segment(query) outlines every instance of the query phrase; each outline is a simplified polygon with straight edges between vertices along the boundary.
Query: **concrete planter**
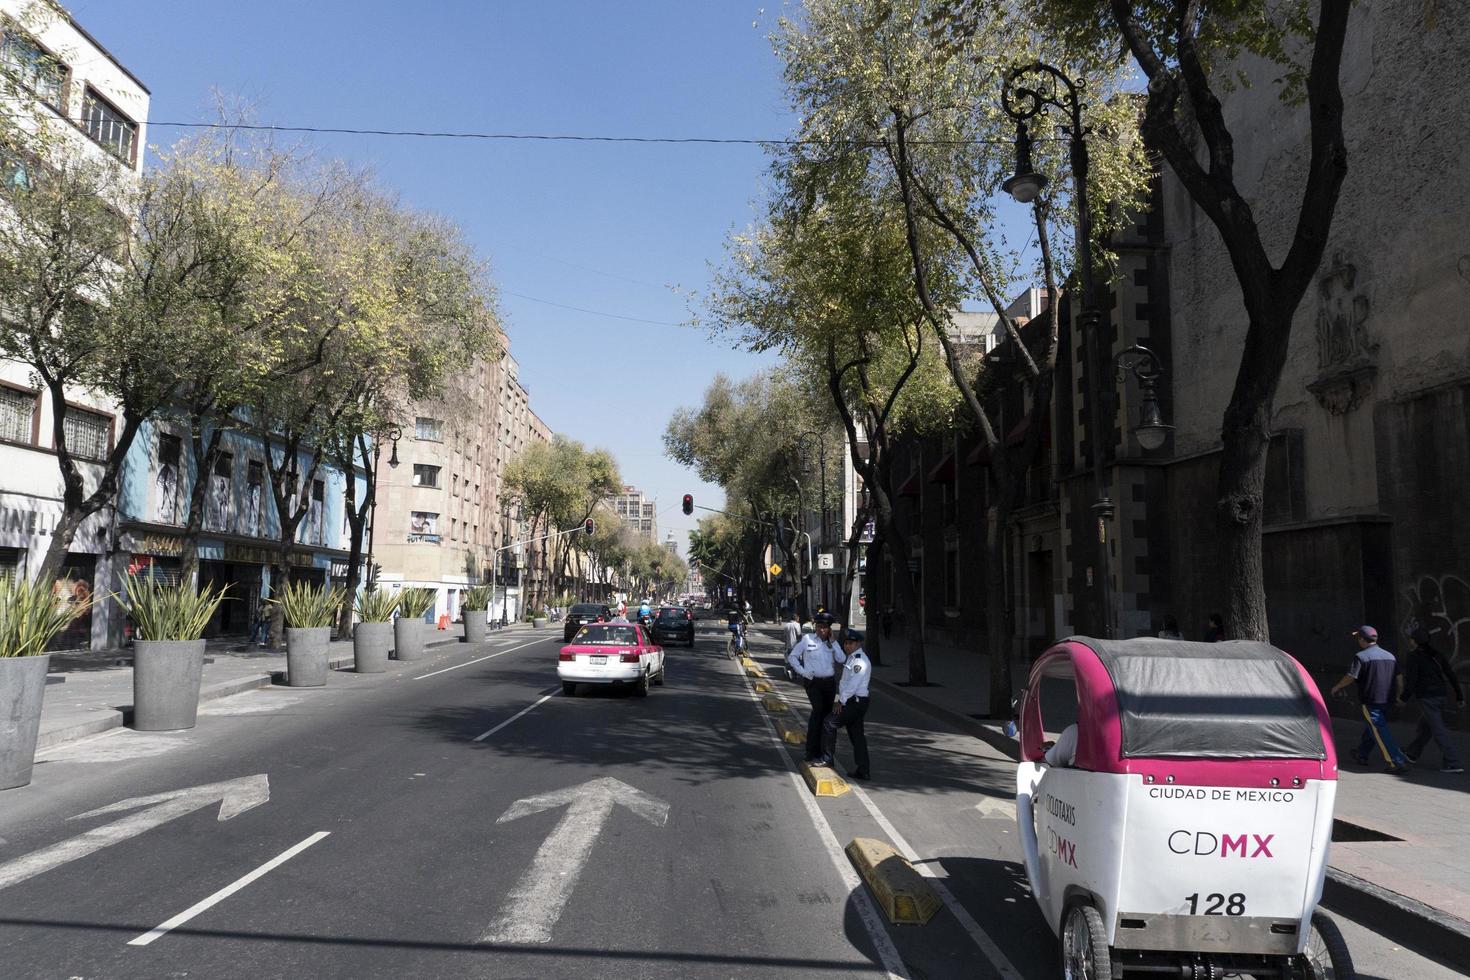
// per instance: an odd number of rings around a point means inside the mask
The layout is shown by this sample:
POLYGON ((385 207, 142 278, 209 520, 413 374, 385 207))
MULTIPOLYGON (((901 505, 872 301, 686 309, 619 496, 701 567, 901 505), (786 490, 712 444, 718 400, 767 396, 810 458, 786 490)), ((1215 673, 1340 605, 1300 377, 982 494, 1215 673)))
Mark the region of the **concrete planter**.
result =
POLYGON ((30 783, 39 729, 50 656, 0 658, 0 790, 24 786, 30 783))
POLYGON ((133 691, 134 695, 132 728, 139 731, 169 731, 189 729, 195 727, 206 644, 205 639, 192 640, 134 641, 133 691))
POLYGON ((386 671, 390 652, 393 645, 393 624, 389 622, 359 622, 354 628, 353 640, 354 648, 354 670, 358 673, 374 673, 386 671))
POLYGON ((463 612, 464 640, 468 643, 479 643, 485 640, 487 629, 486 610, 466 610, 463 612))
POLYGON ((548 625, 549 619, 545 617, 537 617, 533 619, 533 628, 540 629, 545 627, 548 625))
POLYGON ((331 627, 311 628, 286 628, 287 664, 287 686, 298 687, 316 687, 325 686, 328 673, 328 650, 331 633, 331 627))
POLYGON ((401 661, 413 661, 422 659, 427 655, 425 646, 429 625, 420 618, 400 616, 394 623, 394 658, 401 661))

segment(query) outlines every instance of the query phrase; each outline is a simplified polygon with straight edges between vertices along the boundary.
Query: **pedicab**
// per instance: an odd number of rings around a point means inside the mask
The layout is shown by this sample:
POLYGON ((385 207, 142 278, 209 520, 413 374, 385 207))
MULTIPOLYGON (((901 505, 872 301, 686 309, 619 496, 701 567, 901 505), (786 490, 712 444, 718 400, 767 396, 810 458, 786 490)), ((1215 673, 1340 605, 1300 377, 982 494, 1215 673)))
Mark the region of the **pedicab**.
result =
POLYGON ((1296 660, 1265 642, 1198 643, 1148 638, 1113 641, 1076 637, 1056 643, 1035 662, 1020 700, 1017 818, 1030 890, 1061 946, 1063 976, 1071 980, 1105 980, 1138 974, 1162 974, 1194 980, 1238 975, 1295 980, 1355 977, 1350 956, 1335 923, 1319 910, 1333 819, 1337 766, 1327 711, 1315 683, 1296 660))

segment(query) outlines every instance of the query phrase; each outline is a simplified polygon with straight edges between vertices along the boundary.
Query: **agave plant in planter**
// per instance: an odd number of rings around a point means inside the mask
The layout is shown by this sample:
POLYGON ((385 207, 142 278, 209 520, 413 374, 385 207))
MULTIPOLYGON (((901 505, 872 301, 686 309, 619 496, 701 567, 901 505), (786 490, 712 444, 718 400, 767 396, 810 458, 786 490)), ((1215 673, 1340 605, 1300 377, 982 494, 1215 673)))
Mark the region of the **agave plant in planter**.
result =
POLYGON ((398 591, 399 612, 394 631, 394 656, 401 661, 421 660, 425 655, 429 627, 423 617, 436 604, 437 591, 428 588, 408 587, 398 591))
POLYGON ((316 687, 325 686, 328 672, 330 633, 345 599, 345 590, 340 587, 313 586, 303 582, 288 582, 271 601, 281 605, 286 625, 287 665, 287 683, 294 687, 316 687))
POLYGON ((54 585, 0 577, 0 790, 27 785, 31 779, 49 662, 46 646, 90 605, 91 599, 74 599, 70 583, 63 581, 54 585))
POLYGON ((477 643, 485 640, 487 621, 487 612, 491 597, 491 585, 481 585, 466 590, 463 595, 462 604, 464 627, 464 638, 467 643, 477 643))
POLYGON ((358 621, 353 632, 355 672, 361 673, 385 672, 393 642, 392 616, 399 606, 399 596, 373 588, 359 592, 354 609, 358 621))
POLYGON ((206 642, 203 637, 209 622, 228 592, 228 585, 216 590, 206 587, 197 593, 189 583, 166 584, 153 579, 128 576, 120 602, 135 626, 133 682, 134 694, 132 726, 139 731, 167 731, 189 729, 196 724, 206 642))

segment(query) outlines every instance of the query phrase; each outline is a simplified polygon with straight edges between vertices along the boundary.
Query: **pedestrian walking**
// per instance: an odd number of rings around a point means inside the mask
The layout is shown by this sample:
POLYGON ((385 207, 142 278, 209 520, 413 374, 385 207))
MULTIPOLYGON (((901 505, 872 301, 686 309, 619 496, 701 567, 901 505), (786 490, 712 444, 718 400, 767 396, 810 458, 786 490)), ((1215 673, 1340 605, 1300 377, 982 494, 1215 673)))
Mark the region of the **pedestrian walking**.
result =
POLYGON ((786 648, 789 652, 801 638, 801 625, 796 616, 794 609, 788 609, 783 624, 786 648))
POLYGON ((746 625, 753 625, 754 623, 751 603, 747 598, 743 605, 743 618, 746 625))
POLYGON ((1415 736, 1404 751, 1411 762, 1416 764, 1432 736, 1441 753, 1441 772, 1460 773, 1464 771, 1443 716, 1451 692, 1459 709, 1466 706, 1465 693, 1451 666, 1442 653, 1432 646, 1430 630, 1417 625, 1409 634, 1410 652, 1406 668, 1402 703, 1417 699, 1420 710, 1415 736))
POLYGON ((830 766, 834 760, 837 731, 845 728, 852 745, 855 767, 847 773, 850 778, 864 781, 871 778, 870 761, 864 725, 869 703, 869 686, 871 674, 871 665, 862 647, 865 636, 862 632, 850 629, 844 632, 841 645, 844 653, 833 708, 824 721, 822 742, 823 764, 830 766))
POLYGON ((1223 625, 1223 617, 1218 613, 1212 613, 1208 618, 1206 632, 1205 630, 1204 641, 1210 643, 1223 641, 1225 638, 1225 633, 1223 625))
POLYGON ((1388 726, 1388 707, 1402 694, 1403 678, 1394 655, 1378 645, 1378 633, 1374 627, 1363 624, 1351 634, 1360 648, 1346 672, 1330 691, 1335 696, 1351 685, 1356 684, 1365 724, 1359 746, 1351 756, 1358 765, 1366 766, 1375 744, 1389 765, 1389 772, 1403 775, 1410 771, 1409 760, 1397 744, 1388 726))
POLYGON ((830 613, 820 612, 814 617, 814 633, 806 635, 788 651, 787 664, 796 675, 802 678, 811 710, 808 727, 805 751, 806 762, 817 765, 822 757, 822 725, 833 706, 837 687, 835 673, 845 660, 842 650, 832 639, 832 625, 835 619, 830 613))

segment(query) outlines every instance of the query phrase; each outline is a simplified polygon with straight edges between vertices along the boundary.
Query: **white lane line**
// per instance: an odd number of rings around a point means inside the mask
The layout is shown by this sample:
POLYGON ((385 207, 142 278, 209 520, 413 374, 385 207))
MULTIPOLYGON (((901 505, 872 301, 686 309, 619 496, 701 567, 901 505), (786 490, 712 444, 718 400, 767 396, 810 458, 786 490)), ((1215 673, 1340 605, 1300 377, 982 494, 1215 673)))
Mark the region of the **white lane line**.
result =
POLYGON ((479 742, 483 741, 511 724, 551 698, 559 688, 554 688, 527 707, 511 717, 473 739, 473 741, 479 742))
POLYGON ((801 800, 838 874, 850 891, 854 905, 890 980, 909 980, 902 959, 884 925, 880 914, 860 877, 851 864, 825 816, 815 802, 801 774, 793 763, 770 718, 761 710, 760 698, 742 671, 740 676, 775 748, 787 770, 797 795, 801 800))
POLYGON ((329 835, 331 832, 317 832, 248 874, 166 921, 148 932, 129 941, 126 945, 142 947, 150 945, 157 939, 232 895, 329 835))
MULTIPOLYGON (((935 891, 981 952, 1004 980, 1024 980, 1023 976, 998 946, 945 885, 940 875, 926 862, 921 859, 903 836, 874 803, 863 787, 854 783, 849 783, 855 795, 891 841, 918 872, 930 880, 935 891)), ((792 712, 802 718, 799 712, 792 712)))
POLYGON ((412 680, 424 679, 472 665, 510 653, 546 640, 549 637, 543 637, 535 640, 502 650, 496 653, 422 675, 414 676, 412 680))

